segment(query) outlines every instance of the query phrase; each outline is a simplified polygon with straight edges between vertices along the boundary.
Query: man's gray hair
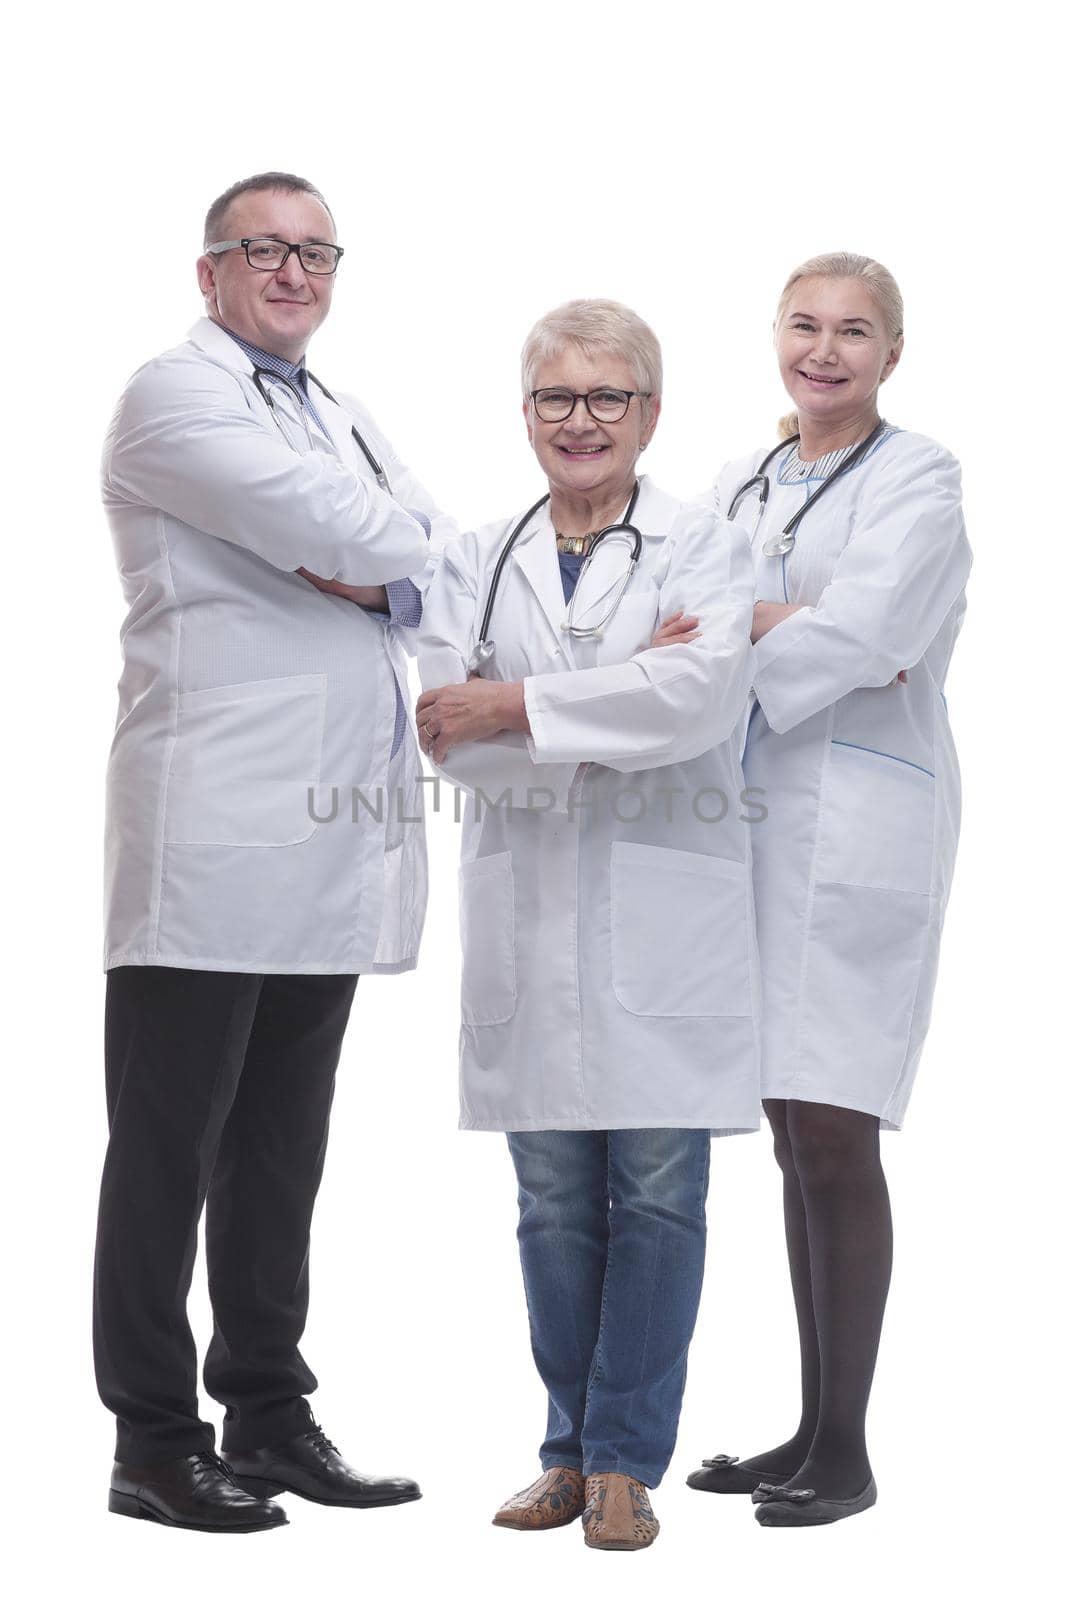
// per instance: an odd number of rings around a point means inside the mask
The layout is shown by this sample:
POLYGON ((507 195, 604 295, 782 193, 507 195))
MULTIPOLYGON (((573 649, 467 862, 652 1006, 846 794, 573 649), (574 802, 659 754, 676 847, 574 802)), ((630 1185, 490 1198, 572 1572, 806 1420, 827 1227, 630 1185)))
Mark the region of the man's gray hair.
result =
POLYGON ((532 328, 523 346, 521 361, 523 394, 528 400, 535 386, 538 368, 546 361, 556 358, 569 346, 577 347, 587 358, 604 352, 626 361, 632 369, 638 389, 658 398, 662 392, 662 354, 660 344, 652 329, 632 310, 618 302, 607 299, 577 299, 565 303, 546 314, 532 328))
POLYGON ((274 171, 257 174, 234 184, 212 202, 206 215, 204 229, 204 248, 221 241, 227 212, 232 202, 247 193, 278 191, 293 193, 306 193, 321 203, 333 221, 333 215, 321 192, 307 180, 294 174, 274 171))

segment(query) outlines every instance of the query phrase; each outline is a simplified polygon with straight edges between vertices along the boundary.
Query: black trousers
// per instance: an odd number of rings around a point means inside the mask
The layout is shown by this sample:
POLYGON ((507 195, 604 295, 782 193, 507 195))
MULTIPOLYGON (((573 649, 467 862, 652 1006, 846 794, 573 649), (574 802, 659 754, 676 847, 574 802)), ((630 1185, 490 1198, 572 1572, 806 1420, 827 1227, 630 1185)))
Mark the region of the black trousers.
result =
POLYGON ((156 967, 121 967, 108 972, 105 1023, 106 1088, 110 1135, 101 1188, 94 1281, 94 1344, 98 1392, 117 1418, 117 1460, 144 1465, 214 1448, 214 1429, 198 1415, 196 1350, 186 1311, 201 1212, 206 1202, 206 1254, 214 1330, 204 1367, 204 1387, 225 1409, 223 1448, 254 1448, 292 1437, 310 1426, 307 1400, 317 1382, 298 1351, 307 1315, 310 1223, 324 1163, 336 1068, 357 980, 355 975, 258 975, 156 967))

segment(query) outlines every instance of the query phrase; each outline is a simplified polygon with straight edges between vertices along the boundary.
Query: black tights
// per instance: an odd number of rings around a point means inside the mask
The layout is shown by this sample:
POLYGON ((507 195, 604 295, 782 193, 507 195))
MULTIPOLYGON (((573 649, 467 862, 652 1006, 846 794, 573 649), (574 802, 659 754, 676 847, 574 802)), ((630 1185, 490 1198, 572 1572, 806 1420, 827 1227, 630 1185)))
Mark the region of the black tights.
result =
POLYGON ((888 1194, 879 1154, 879 1121, 874 1116, 833 1106, 794 1100, 767 1100, 763 1104, 774 1133, 775 1156, 782 1170, 787 1249, 798 1324, 801 1358, 802 1413, 795 1435, 785 1444, 743 1462, 747 1467, 787 1476, 792 1487, 809 1487, 830 1498, 847 1498, 860 1492, 871 1475, 865 1440, 865 1414, 876 1361, 892 1261, 892 1226, 888 1194))

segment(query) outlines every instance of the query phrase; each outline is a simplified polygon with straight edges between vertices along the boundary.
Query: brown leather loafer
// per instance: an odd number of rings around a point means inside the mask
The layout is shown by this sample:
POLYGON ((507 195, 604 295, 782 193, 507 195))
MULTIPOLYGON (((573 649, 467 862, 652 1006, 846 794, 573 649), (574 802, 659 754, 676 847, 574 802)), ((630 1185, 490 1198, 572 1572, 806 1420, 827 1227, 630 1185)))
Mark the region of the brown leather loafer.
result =
POLYGON ((112 1474, 108 1508, 111 1512, 164 1525, 211 1533, 246 1533, 286 1525, 288 1520, 282 1508, 244 1492, 235 1482, 232 1474, 212 1452, 202 1452, 184 1458, 142 1466, 116 1462, 112 1474))
POLYGON ((649 1547, 660 1531, 660 1524, 653 1514, 646 1486, 628 1475, 617 1473, 591 1474, 586 1480, 586 1506, 582 1517, 587 1547, 604 1550, 638 1550, 649 1547))
POLYGON ((513 1496, 500 1507, 493 1519, 493 1525, 521 1531, 535 1531, 564 1526, 584 1515, 584 1478, 576 1468, 559 1467, 549 1469, 529 1487, 513 1496))

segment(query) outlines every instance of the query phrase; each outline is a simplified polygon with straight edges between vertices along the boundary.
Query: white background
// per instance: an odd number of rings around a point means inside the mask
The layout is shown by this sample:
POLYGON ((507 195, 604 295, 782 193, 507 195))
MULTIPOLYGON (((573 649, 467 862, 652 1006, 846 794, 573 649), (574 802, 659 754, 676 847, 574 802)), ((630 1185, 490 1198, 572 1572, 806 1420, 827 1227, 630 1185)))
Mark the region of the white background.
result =
MULTIPOLYGON (((9 448, 5 473, 6 1155, 6 1560, 20 1593, 186 1594, 208 1584, 248 1593, 636 1593, 659 1589, 815 1596, 1037 1587, 1060 1506, 1055 1380, 1062 1364, 1053 1294, 1062 1120, 1059 643, 1062 260, 1047 224, 1063 201, 1052 159, 1059 86, 1043 6, 777 4, 720 12, 671 3, 258 4, 27 8, 8 34, 4 336, 9 448), (320 1378, 319 1417, 358 1466, 419 1476, 423 1502, 364 1515, 287 1500, 292 1525, 266 1541, 179 1534, 105 1514, 113 1427, 94 1395, 88 1310, 96 1191, 105 1138, 101 1040, 100 901, 103 773, 115 710, 121 601, 95 481, 99 446, 113 402, 134 366, 180 339, 200 311, 193 268, 207 203, 235 179, 275 166, 307 175, 328 196, 348 255, 311 363, 329 385, 359 392, 440 502, 467 526, 523 508, 541 490, 519 417, 518 349, 533 318, 565 297, 608 294, 634 305, 658 331, 666 352, 666 404, 647 468, 672 493, 703 491, 725 459, 772 440, 783 405, 770 343, 779 286, 795 263, 823 249, 853 248, 886 261, 905 292, 907 347, 882 408, 891 421, 938 437, 960 457, 976 564, 967 619, 947 689, 965 780, 964 827, 934 1020, 905 1133, 883 1139, 896 1213, 897 1263, 869 1425, 881 1501, 870 1515, 802 1537, 758 1529, 748 1501, 690 1494, 683 1477, 706 1454, 766 1449, 792 1430, 798 1409, 795 1340, 768 1135, 715 1144, 708 1271, 677 1455, 654 1501, 664 1532, 642 1563, 599 1563, 576 1527, 524 1543, 488 1525, 497 1503, 535 1477, 544 1400, 531 1363, 515 1242, 514 1184, 503 1137, 455 1132, 456 942, 453 882, 458 831, 446 813, 433 825, 432 903, 418 972, 362 981, 346 1045, 314 1242, 312 1312, 304 1349, 320 1378)), ((199 1279, 192 1308, 202 1342, 208 1323, 199 1279)))

